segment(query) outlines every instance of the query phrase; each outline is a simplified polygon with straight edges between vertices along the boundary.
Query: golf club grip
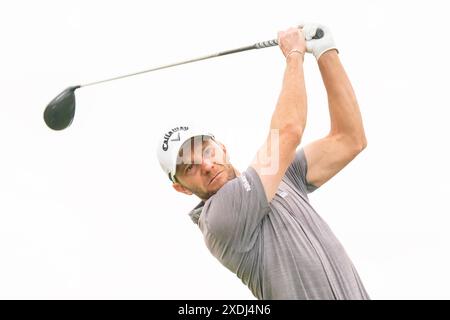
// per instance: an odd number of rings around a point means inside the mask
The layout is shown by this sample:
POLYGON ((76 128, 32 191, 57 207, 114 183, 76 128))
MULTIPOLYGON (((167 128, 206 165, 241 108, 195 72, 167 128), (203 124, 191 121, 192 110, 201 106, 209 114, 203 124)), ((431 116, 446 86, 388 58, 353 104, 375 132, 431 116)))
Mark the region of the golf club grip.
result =
POLYGON ((268 47, 277 46, 278 44, 278 40, 276 39, 272 39, 274 40, 270 40, 256 43, 255 45, 256 49, 266 48, 268 47))
MULTIPOLYGON (((274 40, 262 41, 264 42, 259 42, 254 45, 256 49, 266 48, 268 47, 277 46, 278 44, 278 40, 276 39, 272 39, 274 40)), ((314 39, 319 39, 323 37, 324 35, 324 31, 320 28, 319 27, 316 31, 316 34, 311 38, 314 39)))

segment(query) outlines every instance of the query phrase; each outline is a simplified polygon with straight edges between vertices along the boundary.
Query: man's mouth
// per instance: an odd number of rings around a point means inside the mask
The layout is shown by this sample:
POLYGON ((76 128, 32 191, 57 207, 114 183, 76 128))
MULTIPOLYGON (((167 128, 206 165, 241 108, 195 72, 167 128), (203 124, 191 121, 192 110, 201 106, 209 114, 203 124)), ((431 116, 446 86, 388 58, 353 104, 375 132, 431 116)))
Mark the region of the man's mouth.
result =
POLYGON ((215 182, 216 177, 217 177, 224 171, 221 171, 217 173, 210 181, 208 185, 211 184, 214 180, 215 182))

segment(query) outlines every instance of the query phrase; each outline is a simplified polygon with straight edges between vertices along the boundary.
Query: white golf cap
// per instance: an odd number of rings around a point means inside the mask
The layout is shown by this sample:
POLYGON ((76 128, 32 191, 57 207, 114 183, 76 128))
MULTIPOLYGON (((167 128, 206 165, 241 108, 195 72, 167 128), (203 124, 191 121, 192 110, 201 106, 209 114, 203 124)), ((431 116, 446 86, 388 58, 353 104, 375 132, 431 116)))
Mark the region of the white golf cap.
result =
POLYGON ((209 132, 205 130, 201 130, 192 126, 178 126, 180 127, 175 127, 163 133, 158 141, 157 150, 157 156, 162 169, 168 176, 171 181, 174 181, 174 176, 176 172, 176 168, 177 164, 178 154, 181 147, 186 141, 194 137, 201 136, 206 136, 214 138, 214 135, 209 132))

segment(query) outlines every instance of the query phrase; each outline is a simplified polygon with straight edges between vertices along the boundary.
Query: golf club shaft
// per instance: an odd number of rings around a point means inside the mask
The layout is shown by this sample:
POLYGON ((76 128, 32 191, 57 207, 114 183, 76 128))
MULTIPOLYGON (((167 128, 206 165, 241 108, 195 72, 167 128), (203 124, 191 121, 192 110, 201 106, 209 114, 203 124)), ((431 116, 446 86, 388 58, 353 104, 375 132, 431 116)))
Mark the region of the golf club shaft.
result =
MULTIPOLYGON (((188 60, 170 64, 161 66, 146 70, 125 75, 94 82, 89 83, 77 86, 78 87, 84 87, 102 83, 120 79, 154 71, 194 62, 208 59, 226 55, 241 52, 255 49, 259 49, 276 46, 279 44, 277 39, 267 41, 259 42, 252 45, 229 50, 224 51, 188 60)), ((324 32, 322 29, 318 28, 315 35, 311 39, 319 39, 324 36, 324 32)))
POLYGON ((249 50, 265 48, 279 45, 278 42, 275 38, 274 40, 265 41, 256 43, 252 45, 238 48, 220 52, 188 60, 170 64, 161 66, 146 70, 125 75, 94 82, 89 83, 78 86, 80 87, 84 87, 102 83, 120 79, 154 71, 194 62, 208 59, 221 56, 245 51, 249 50))

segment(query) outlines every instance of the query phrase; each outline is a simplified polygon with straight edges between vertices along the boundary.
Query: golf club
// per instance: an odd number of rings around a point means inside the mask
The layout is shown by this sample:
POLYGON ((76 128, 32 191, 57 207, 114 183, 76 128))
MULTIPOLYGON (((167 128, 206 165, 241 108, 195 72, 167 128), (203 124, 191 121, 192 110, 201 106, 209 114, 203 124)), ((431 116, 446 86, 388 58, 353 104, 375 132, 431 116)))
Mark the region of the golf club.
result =
MULTIPOLYGON (((74 118, 76 101, 75 100, 75 90, 80 88, 129 77, 145 73, 172 67, 193 62, 245 51, 270 47, 279 45, 277 39, 259 42, 252 45, 230 50, 224 51, 209 55, 204 56, 197 58, 184 61, 161 66, 146 70, 103 80, 80 85, 72 86, 67 88, 63 91, 48 104, 44 112, 44 120, 48 127, 54 130, 62 130, 68 127, 72 122, 74 118)), ((313 39, 321 39, 324 35, 323 30, 318 28, 313 39)))

